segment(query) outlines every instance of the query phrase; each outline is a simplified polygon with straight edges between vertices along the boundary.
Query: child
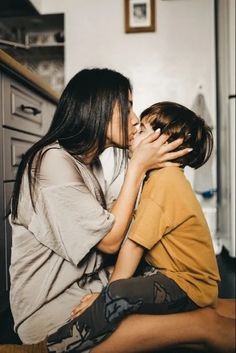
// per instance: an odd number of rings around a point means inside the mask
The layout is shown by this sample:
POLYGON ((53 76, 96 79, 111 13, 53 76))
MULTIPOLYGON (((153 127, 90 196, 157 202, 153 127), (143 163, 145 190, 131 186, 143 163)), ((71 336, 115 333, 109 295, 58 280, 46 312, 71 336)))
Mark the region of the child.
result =
POLYGON ((196 169, 202 166, 210 157, 213 145, 213 139, 211 130, 206 124, 204 120, 182 105, 170 102, 163 102, 152 105, 141 114, 141 127, 143 131, 148 123, 155 130, 159 127, 162 131, 170 136, 168 143, 174 139, 182 137, 184 141, 180 148, 188 147, 194 149, 189 154, 177 160, 183 166, 179 167, 165 168, 151 171, 147 176, 143 189, 135 220, 132 226, 127 239, 120 251, 112 277, 111 282, 119 279, 133 276, 144 253, 146 262, 157 269, 160 276, 164 275, 165 282, 169 284, 167 289, 163 283, 159 283, 162 288, 162 295, 168 296, 174 289, 176 284, 197 307, 213 306, 218 296, 218 290, 219 274, 215 255, 212 244, 211 235, 200 205, 185 175, 183 170, 186 165, 196 169))
POLYGON ((180 148, 193 148, 192 152, 176 160, 182 167, 163 168, 149 172, 145 180, 134 222, 131 227, 128 236, 121 249, 109 285, 95 301, 90 308, 57 332, 49 337, 48 341, 49 349, 55 349, 55 344, 59 351, 67 348, 70 341, 65 340, 69 332, 79 332, 81 351, 92 346, 102 340, 116 328, 118 323, 122 318, 130 313, 165 314, 188 311, 207 306, 214 306, 218 295, 219 273, 209 230, 200 205, 191 187, 184 174, 183 170, 186 165, 195 168, 202 166, 209 158, 212 152, 213 140, 211 131, 202 118, 198 117, 190 110, 178 104, 170 102, 163 102, 152 105, 141 114, 141 139, 149 123, 154 130, 160 128, 162 132, 170 136, 168 142, 181 137, 184 141, 180 148), (143 276, 133 277, 144 254, 147 265, 143 276), (99 319, 99 328, 95 325, 99 319))

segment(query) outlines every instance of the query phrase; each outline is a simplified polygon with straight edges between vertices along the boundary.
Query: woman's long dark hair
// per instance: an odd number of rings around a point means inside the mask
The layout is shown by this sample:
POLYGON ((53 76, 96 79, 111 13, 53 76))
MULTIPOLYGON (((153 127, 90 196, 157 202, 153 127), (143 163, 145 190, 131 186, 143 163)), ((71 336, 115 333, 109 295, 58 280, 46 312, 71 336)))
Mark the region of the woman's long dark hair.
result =
MULTIPOLYGON (((12 218, 15 219, 17 215, 20 191, 23 175, 27 167, 31 201, 34 208, 33 195, 43 154, 43 148, 57 141, 69 153, 78 159, 90 151, 95 149, 97 158, 103 152, 106 142, 106 137, 108 125, 112 118, 114 105, 118 103, 121 119, 121 124, 123 140, 123 146, 128 146, 128 96, 131 89, 131 85, 128 79, 118 72, 112 70, 95 68, 93 69, 85 69, 76 74, 70 81, 64 90, 60 99, 50 127, 46 135, 33 145, 25 154, 19 166, 14 187, 12 199, 12 218), (32 167, 34 162, 34 169, 32 167)), ((120 161, 117 170, 121 167, 121 161, 126 155, 125 150, 120 161)))

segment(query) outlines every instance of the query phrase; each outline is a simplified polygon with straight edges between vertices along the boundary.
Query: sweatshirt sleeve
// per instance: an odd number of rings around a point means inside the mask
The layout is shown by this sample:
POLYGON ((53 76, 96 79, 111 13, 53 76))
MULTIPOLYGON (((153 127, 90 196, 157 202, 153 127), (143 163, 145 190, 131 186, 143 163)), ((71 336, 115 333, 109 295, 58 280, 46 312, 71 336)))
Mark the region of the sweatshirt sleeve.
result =
POLYGON ((111 229, 114 221, 114 216, 102 207, 94 196, 83 183, 76 182, 65 185, 58 185, 41 189, 36 204, 36 210, 29 225, 29 229, 41 243, 49 248, 65 259, 77 265, 89 252, 111 229))

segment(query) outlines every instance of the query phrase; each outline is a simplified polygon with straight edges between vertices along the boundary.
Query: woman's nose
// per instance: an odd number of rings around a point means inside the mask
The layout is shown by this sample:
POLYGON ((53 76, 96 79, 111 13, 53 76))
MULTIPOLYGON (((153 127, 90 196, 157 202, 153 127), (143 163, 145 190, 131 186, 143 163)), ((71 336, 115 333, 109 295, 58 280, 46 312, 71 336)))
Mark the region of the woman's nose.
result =
POLYGON ((140 122, 139 119, 135 113, 133 112, 131 120, 131 124, 134 126, 137 126, 137 128, 140 122))

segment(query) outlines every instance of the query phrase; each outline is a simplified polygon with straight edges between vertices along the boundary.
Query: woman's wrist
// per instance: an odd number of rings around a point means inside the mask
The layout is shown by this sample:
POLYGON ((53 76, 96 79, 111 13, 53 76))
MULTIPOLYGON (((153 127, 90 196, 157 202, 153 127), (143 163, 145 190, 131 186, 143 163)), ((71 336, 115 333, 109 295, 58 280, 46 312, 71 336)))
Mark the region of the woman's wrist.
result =
POLYGON ((140 185, 146 173, 146 171, 142 164, 138 163, 137 163, 131 159, 128 166, 126 174, 126 178, 130 178, 133 183, 137 185, 140 185))

